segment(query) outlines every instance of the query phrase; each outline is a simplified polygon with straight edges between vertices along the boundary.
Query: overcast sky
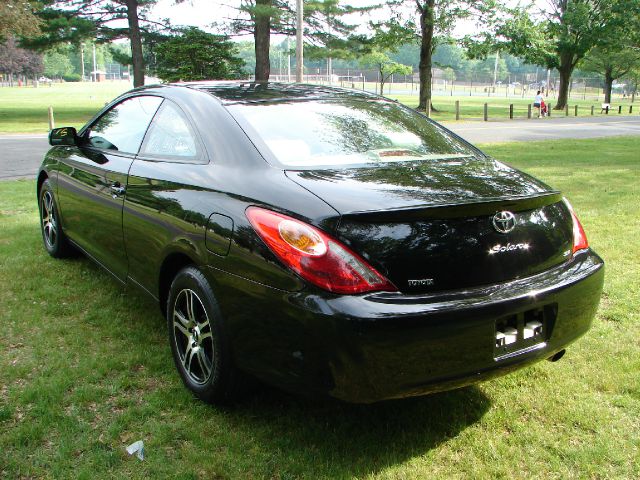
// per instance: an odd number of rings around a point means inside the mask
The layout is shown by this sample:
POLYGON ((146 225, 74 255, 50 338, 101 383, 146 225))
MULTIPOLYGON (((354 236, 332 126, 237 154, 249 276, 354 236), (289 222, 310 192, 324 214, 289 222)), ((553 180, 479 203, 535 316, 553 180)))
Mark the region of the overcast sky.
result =
MULTIPOLYGON (((205 30, 213 31, 210 27, 213 22, 224 23, 229 18, 234 17, 237 13, 230 5, 239 5, 239 0, 188 0, 183 4, 176 6, 174 0, 160 0, 156 6, 152 9, 152 16, 159 19, 169 18, 174 25, 184 25, 197 26, 205 30)), ((358 7, 379 3, 374 0, 347 0, 342 3, 358 7)), ((361 23, 364 24, 373 17, 366 13, 362 18, 361 23)), ((378 19, 382 18, 380 13, 373 13, 378 19)), ((352 23, 358 22, 358 18, 355 18, 352 23)))
MULTIPOLYGON (((160 0, 152 11, 152 16, 158 19, 169 18, 174 25, 187 25, 196 26, 209 31, 213 31, 208 27, 214 22, 224 22, 226 18, 233 17, 235 12, 229 5, 237 5, 239 0, 191 0, 176 6, 173 0, 160 0)), ((476 26, 472 21, 461 22, 454 33, 460 36, 476 31, 476 26)), ((366 14, 353 20, 352 23, 360 22, 363 26, 371 19, 380 20, 385 17, 381 10, 370 14, 366 14)), ((349 0, 342 2, 357 7, 380 3, 375 0, 349 0)), ((544 6, 549 0, 536 0, 537 5, 544 6)), ((507 0, 507 4, 516 4, 519 0, 507 0)), ((243 38, 251 39, 250 35, 243 38)))

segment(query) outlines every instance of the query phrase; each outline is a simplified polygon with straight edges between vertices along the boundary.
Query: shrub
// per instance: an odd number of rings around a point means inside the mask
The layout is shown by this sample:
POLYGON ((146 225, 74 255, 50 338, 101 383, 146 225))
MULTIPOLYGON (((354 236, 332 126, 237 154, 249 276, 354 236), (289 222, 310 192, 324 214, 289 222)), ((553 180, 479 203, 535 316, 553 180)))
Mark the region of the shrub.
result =
POLYGON ((72 73, 68 74, 66 74, 62 76, 63 80, 67 82, 80 82, 82 78, 80 74, 72 73))

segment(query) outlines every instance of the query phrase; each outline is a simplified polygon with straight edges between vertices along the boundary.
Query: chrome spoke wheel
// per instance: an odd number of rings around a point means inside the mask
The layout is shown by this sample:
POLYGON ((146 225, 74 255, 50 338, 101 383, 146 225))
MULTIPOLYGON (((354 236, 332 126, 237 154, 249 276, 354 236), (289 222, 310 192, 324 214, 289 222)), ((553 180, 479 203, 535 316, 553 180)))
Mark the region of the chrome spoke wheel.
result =
POLYGON ((53 248, 55 245, 57 237, 57 225, 55 212, 53 195, 50 191, 46 190, 42 193, 41 204, 41 218, 44 240, 49 248, 53 248))
POLYGON ((209 320, 207 313, 201 300, 192 289, 182 289, 175 298, 172 317, 173 327, 173 334, 179 359, 185 372, 194 383, 203 384, 209 380, 213 371, 214 349, 213 337, 209 320))

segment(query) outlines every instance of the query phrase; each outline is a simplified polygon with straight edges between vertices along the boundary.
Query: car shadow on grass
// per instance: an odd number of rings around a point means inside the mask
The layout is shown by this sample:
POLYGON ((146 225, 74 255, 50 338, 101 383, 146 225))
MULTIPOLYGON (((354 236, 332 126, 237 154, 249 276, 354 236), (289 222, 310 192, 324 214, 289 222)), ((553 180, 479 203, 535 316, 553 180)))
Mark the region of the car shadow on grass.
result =
MULTIPOLYGON (((478 422, 490 408, 490 400, 479 387, 475 386, 419 397, 368 404, 350 404, 327 398, 314 398, 293 395, 259 383, 233 406, 206 406, 193 397, 193 402, 212 412, 208 422, 222 423, 241 439, 251 463, 264 463, 266 457, 272 459, 274 466, 256 465, 258 471, 274 477, 348 478, 376 473, 424 455, 478 422)), ((154 312, 155 303, 130 290, 126 297, 139 299, 131 310, 132 316, 137 317, 138 328, 143 328, 142 339, 151 333, 143 330, 164 329, 164 323, 158 309, 154 312), (146 315, 135 314, 136 311, 146 311, 146 315)), ((71 261, 87 262, 85 267, 99 275, 101 268, 82 258, 71 261)), ((133 343, 126 348, 138 349, 137 335, 127 335, 127 340, 133 343)), ((191 396, 185 389, 184 396, 191 396)), ((166 362, 173 363, 168 356, 166 362)), ((121 289, 113 282, 115 289, 121 289)))
POLYGON ((281 464, 282 471, 295 476, 347 478, 381 472, 388 468, 408 461, 415 457, 424 456, 444 442, 457 436, 464 430, 480 421, 491 405, 489 398, 476 386, 419 397, 368 404, 351 404, 329 399, 312 399, 294 396, 268 386, 260 386, 250 397, 230 409, 234 426, 244 434, 254 436, 261 449, 273 449, 272 456, 293 460, 288 466, 281 464), (286 447, 286 456, 280 451, 286 447))

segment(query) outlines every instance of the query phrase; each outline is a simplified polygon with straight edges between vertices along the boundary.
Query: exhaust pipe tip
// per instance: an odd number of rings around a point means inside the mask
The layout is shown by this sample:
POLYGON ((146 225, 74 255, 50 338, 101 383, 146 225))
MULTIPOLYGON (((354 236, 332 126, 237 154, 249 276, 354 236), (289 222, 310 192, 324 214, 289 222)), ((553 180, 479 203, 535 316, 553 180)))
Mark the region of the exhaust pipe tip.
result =
POLYGON ((556 362, 562 358, 565 355, 566 351, 567 350, 563 349, 547 359, 548 361, 552 362, 556 362))

